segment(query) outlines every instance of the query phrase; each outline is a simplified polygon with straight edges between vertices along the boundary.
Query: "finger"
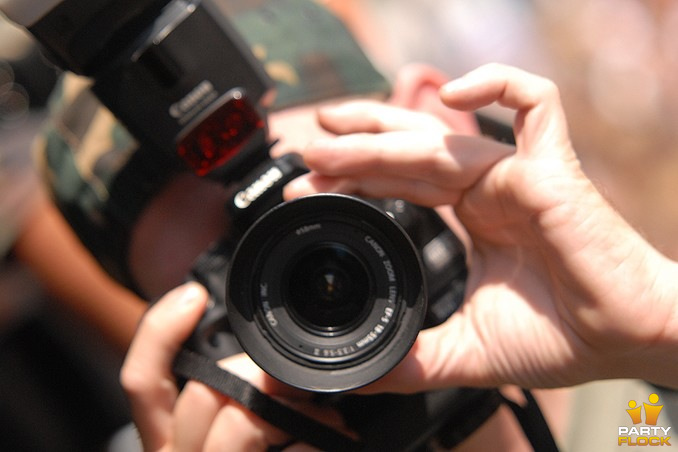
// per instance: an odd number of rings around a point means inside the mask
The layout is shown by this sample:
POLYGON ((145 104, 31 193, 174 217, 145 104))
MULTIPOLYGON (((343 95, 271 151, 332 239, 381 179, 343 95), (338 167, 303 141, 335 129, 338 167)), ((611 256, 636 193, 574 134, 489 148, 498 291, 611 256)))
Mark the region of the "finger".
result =
POLYGON ((190 381, 184 387, 177 401, 174 412, 174 418, 181 421, 175 423, 172 443, 175 450, 186 451, 202 450, 204 444, 210 429, 221 408, 228 403, 228 399, 200 383, 190 381))
POLYGON ((403 174, 403 169, 408 168, 407 174, 426 176, 435 171, 453 171, 456 163, 447 150, 445 144, 445 136, 434 134, 424 134, 408 132, 393 132, 373 135, 367 134, 351 134, 329 139, 324 139, 313 142, 303 151, 305 164, 312 170, 327 176, 343 176, 374 172, 403 174))
POLYGON ((347 176, 364 173, 387 174, 428 181, 440 185, 447 183, 458 186, 466 186, 477 179, 479 172, 485 172, 490 165, 513 152, 513 147, 482 137, 472 137, 456 135, 437 135, 414 132, 393 132, 375 135, 354 134, 312 142, 304 152, 304 160, 310 169, 327 176, 347 176))
POLYGON ((495 102, 517 111, 515 126, 516 138, 525 150, 536 152, 542 149, 560 149, 557 147, 541 146, 547 144, 541 140, 549 140, 551 145, 569 143, 565 117, 560 100, 559 90, 553 82, 545 78, 508 66, 497 64, 487 64, 443 86, 440 91, 441 98, 446 105, 453 108, 467 110, 474 110, 495 102))
POLYGON ((312 173, 299 178, 285 188, 285 198, 290 199, 314 193, 340 193, 372 198, 396 198, 403 199, 422 206, 433 207, 444 204, 454 204, 458 202, 461 191, 444 190, 421 181, 401 179, 390 177, 366 177, 354 178, 326 177, 312 173))
POLYGON ((514 148, 485 138, 450 135, 442 137, 408 132, 397 132, 370 136, 348 135, 313 143, 304 153, 306 164, 314 171, 291 182, 284 190, 286 199, 316 192, 337 192, 377 197, 401 197, 410 201, 430 206, 457 202, 460 193, 476 183, 483 174, 498 161, 514 152, 514 148))
POLYGON ((440 91, 441 98, 448 106, 466 110, 474 110, 495 102, 506 107, 517 110, 530 109, 542 103, 547 96, 551 102, 556 99, 557 89, 550 80, 507 65, 493 63, 482 66, 444 85, 440 91))
POLYGON ((451 131, 447 124, 438 118, 430 114, 406 109, 368 100, 358 100, 321 108, 318 112, 318 121, 326 130, 339 135, 362 132, 367 133, 377 133, 402 130, 417 130, 446 133, 451 131))
POLYGON ((412 63, 400 68, 393 83, 393 90, 388 102, 391 105, 431 114, 445 122, 454 132, 469 135, 478 135, 479 131, 477 122, 472 114, 449 108, 442 103, 439 93, 440 87, 449 81, 449 76, 443 72, 427 64, 412 63))
POLYGON ((197 284, 190 283, 169 292, 147 312, 131 345, 121 371, 120 380, 129 397, 133 415, 145 446, 150 450, 156 450, 166 441, 171 431, 172 413, 177 396, 177 389, 171 370, 173 361, 182 344, 189 336, 204 311, 207 300, 206 290, 197 284))

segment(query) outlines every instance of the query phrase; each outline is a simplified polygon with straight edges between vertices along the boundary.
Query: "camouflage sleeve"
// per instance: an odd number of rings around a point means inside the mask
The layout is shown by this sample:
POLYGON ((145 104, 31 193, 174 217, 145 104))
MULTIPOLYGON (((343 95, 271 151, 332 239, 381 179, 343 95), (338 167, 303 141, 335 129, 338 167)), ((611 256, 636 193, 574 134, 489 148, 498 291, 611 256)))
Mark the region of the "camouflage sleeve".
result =
POLYGON ((88 220, 101 226, 100 212, 108 200, 110 184, 117 173, 130 157, 136 148, 136 143, 129 133, 122 127, 108 110, 102 106, 89 89, 89 80, 68 73, 60 80, 50 100, 49 107, 49 118, 40 136, 35 143, 34 150, 38 166, 51 194, 59 206, 81 211, 88 220))
MULTIPOLYGON (((129 284, 125 265, 127 229, 121 227, 116 216, 111 214, 113 188, 120 171, 133 156, 137 148, 137 143, 127 131, 99 101, 89 89, 90 80, 67 73, 57 84, 50 98, 48 118, 34 144, 33 152, 39 175, 52 199, 79 238, 106 270, 125 284, 129 284)), ((133 202, 137 193, 130 193, 130 198, 133 202)))

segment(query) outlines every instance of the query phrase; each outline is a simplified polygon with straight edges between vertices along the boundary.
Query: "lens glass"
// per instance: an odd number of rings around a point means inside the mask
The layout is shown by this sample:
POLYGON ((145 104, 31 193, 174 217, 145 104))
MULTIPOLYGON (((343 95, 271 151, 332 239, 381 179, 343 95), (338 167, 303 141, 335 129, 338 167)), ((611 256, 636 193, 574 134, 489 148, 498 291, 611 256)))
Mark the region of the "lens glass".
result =
POLYGON ((370 284, 366 268, 359 259, 344 246, 335 243, 316 246, 302 255, 292 267, 285 302, 293 318, 303 326, 316 334, 331 334, 346 330, 360 323, 366 314, 370 295, 370 284))

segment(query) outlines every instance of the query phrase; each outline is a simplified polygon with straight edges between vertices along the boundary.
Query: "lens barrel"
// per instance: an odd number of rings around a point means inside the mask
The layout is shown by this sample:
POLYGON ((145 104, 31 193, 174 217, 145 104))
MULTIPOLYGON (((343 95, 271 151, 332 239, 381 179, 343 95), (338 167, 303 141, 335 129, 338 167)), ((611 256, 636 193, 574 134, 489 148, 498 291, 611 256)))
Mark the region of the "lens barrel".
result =
POLYGON ((228 274, 226 300, 230 324, 244 350, 264 370, 276 378, 293 386, 318 392, 340 392, 366 385, 387 373, 407 354, 422 326, 426 311, 424 276, 416 248, 403 228, 387 214, 365 201, 345 195, 321 194, 308 196, 278 205, 261 216, 243 236, 234 254, 228 274))

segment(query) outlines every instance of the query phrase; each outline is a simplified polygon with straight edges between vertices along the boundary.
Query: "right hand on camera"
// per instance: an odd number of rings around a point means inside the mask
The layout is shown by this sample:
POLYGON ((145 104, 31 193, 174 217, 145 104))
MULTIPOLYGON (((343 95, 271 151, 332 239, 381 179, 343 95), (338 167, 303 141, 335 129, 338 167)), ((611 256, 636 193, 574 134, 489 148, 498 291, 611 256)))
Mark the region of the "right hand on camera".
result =
POLYGON ((433 120, 422 121, 421 114, 369 102, 355 102, 319 111, 321 125, 340 136, 312 143, 304 152, 305 162, 312 171, 286 187, 286 198, 317 192, 341 192, 374 197, 399 197, 428 206, 452 205, 470 240, 470 270, 465 305, 443 325, 421 333, 409 355, 394 371, 365 390, 411 392, 456 385, 491 386, 512 383, 527 387, 560 387, 597 379, 632 376, 675 387, 676 365, 655 365, 674 353, 678 341, 676 265, 658 253, 618 215, 582 171, 569 138, 557 87, 547 80, 503 65, 486 65, 442 88, 442 101, 452 109, 473 110, 495 102, 516 111, 514 127, 517 144, 516 149, 487 139, 456 135, 433 120))

